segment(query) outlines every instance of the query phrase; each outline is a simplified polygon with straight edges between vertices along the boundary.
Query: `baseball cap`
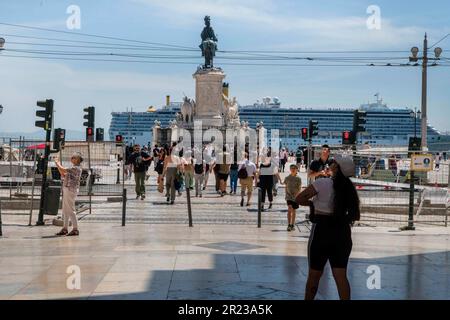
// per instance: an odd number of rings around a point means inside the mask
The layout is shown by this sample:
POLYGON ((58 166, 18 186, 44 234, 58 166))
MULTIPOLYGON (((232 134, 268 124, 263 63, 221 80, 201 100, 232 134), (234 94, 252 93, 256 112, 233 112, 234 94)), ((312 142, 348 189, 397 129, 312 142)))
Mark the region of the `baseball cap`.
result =
POLYGON ((349 177, 353 176, 355 173, 355 165, 352 159, 353 158, 341 156, 337 155, 339 156, 334 157, 334 161, 339 165, 341 172, 345 175, 343 176, 349 177))

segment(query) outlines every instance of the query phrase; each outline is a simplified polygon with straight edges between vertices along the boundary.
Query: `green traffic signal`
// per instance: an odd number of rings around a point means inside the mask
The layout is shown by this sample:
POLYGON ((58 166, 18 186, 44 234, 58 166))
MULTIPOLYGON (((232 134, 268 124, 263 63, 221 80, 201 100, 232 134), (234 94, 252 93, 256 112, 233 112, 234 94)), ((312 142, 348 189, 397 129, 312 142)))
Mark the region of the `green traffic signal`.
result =
POLYGON ((310 120, 309 123, 309 132, 310 138, 311 138, 318 135, 319 128, 318 127, 318 121, 312 120, 310 120))
POLYGON ((35 121, 35 126, 38 127, 42 128, 47 131, 51 131, 52 130, 53 122, 53 108, 54 102, 52 99, 48 99, 44 101, 37 101, 37 106, 41 108, 44 108, 46 110, 37 110, 35 115, 39 118, 43 118, 40 120, 35 121))
POLYGON ((86 114, 83 117, 86 121, 82 124, 86 127, 94 128, 95 124, 95 107, 91 106, 88 107, 83 109, 86 114))
POLYGON ((358 132, 365 132, 366 130, 365 126, 366 122, 366 112, 364 111, 356 110, 354 111, 353 124, 353 132, 357 133, 358 132))

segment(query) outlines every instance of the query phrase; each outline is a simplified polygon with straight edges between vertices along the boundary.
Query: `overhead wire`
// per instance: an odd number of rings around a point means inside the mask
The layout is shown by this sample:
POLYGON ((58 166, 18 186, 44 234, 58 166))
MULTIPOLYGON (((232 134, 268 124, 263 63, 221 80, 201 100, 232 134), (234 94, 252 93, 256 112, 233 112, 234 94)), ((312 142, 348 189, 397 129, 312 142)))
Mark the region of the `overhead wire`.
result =
POLYGON ((0 22, 0 25, 10 26, 20 28, 36 30, 59 33, 74 35, 88 37, 100 38, 105 39, 136 43, 145 44, 155 45, 168 47, 179 48, 190 49, 194 49, 191 47, 169 44, 160 43, 156 42, 151 42, 124 38, 108 36, 100 35, 85 33, 70 31, 52 29, 32 26, 23 25, 15 24, 0 22))
POLYGON ((448 37, 450 36, 450 33, 448 34, 443 37, 438 41, 435 43, 430 47, 427 49, 431 49, 443 41, 448 37))
MULTIPOLYGON (((174 59, 173 63, 183 63, 191 64, 191 62, 182 60, 198 59, 198 56, 178 54, 139 54, 131 51, 144 50, 178 53, 183 52, 199 52, 198 48, 155 42, 143 41, 123 38, 38 27, 0 22, 0 25, 26 29, 67 34, 73 36, 88 37, 111 40, 116 42, 105 42, 55 38, 25 35, 11 34, 6 36, 27 39, 51 41, 53 43, 20 42, 14 41, 6 43, 14 45, 1 50, 5 52, 21 53, 25 55, 12 55, 4 53, 0 56, 7 57, 54 59, 65 60, 119 62, 146 62, 142 60, 120 59, 88 59, 88 57, 108 57, 150 59, 174 59), (55 47, 68 48, 91 49, 94 51, 73 51, 21 48, 21 46, 55 47), (99 49, 113 50, 111 52, 95 51, 99 49), (74 58, 80 56, 84 59, 74 58), (129 52, 121 52, 126 49, 129 52), (127 42, 127 44, 117 42, 127 42)), ((415 66, 419 64, 398 63, 398 60, 406 60, 407 56, 377 56, 388 53, 407 53, 407 50, 359 50, 325 51, 250 50, 249 50, 218 50, 215 59, 229 61, 229 65, 299 66, 415 66), (290 61, 308 61, 310 64, 295 64, 290 61), (310 54, 317 56, 298 56, 310 54), (372 56, 359 56, 364 54, 369 54, 372 56), (249 63, 253 61, 266 63, 249 63), (251 61, 244 63, 238 63, 242 61, 251 61)), ((151 63, 172 63, 171 61, 147 61, 151 63)))
MULTIPOLYGON (((171 64, 180 64, 199 65, 195 62, 175 61, 152 61, 146 60, 112 59, 103 59, 63 57, 52 57, 15 55, 7 54, 1 54, 0 57, 26 58, 33 59, 59 60, 74 61, 108 62, 132 63, 171 64)), ((414 67, 414 65, 406 64, 362 64, 362 63, 358 65, 354 64, 306 64, 284 63, 244 63, 228 62, 224 62, 223 65, 255 66, 280 66, 278 67, 287 66, 316 67, 352 67, 356 66, 367 67, 414 67)))

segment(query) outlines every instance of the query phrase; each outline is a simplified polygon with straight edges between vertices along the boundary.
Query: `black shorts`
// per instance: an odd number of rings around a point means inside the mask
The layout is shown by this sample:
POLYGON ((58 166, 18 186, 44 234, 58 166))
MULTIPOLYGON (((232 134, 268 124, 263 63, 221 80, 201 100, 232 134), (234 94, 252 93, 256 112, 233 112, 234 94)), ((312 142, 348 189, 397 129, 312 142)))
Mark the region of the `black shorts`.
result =
POLYGON ((351 228, 349 224, 344 222, 319 222, 313 224, 308 244, 308 257, 309 267, 314 270, 322 271, 329 260, 331 268, 347 268, 349 257, 352 249, 351 228))
POLYGON ((218 173, 219 180, 222 180, 226 182, 228 178, 229 174, 218 173))
POLYGON ((292 206, 293 209, 298 209, 299 207, 299 206, 296 202, 291 200, 287 200, 287 205, 290 206, 288 205, 292 206))

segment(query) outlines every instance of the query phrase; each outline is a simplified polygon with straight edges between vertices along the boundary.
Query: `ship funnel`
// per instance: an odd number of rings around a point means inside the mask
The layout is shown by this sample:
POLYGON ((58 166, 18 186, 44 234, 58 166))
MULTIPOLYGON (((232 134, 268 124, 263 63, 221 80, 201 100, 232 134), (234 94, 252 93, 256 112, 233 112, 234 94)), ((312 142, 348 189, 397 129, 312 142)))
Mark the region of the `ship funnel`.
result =
POLYGON ((166 106, 169 107, 170 105, 170 95, 166 95, 166 106))

